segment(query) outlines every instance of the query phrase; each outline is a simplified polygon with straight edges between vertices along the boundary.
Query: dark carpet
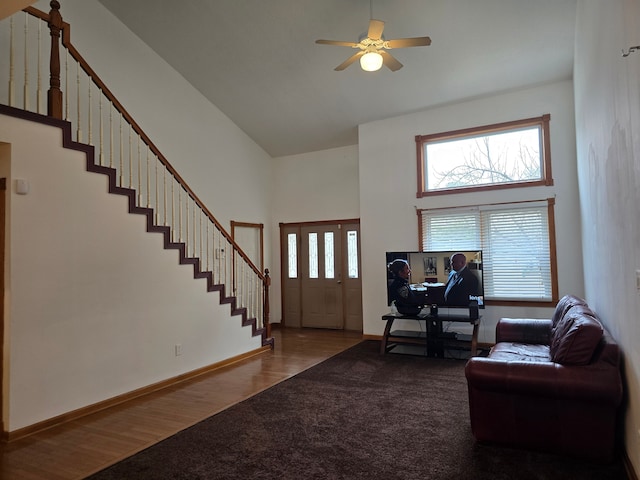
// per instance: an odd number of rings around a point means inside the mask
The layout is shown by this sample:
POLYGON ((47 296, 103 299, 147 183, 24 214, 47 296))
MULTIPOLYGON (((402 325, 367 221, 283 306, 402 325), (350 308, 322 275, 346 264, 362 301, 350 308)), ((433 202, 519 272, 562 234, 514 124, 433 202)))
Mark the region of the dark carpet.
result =
POLYGON ((584 480, 627 479, 620 459, 611 464, 602 465, 579 459, 475 443, 470 430, 467 391, 463 360, 426 358, 403 355, 379 355, 379 342, 366 341, 334 357, 96 474, 88 478, 93 480, 158 479, 345 479, 512 480, 577 479, 584 480))

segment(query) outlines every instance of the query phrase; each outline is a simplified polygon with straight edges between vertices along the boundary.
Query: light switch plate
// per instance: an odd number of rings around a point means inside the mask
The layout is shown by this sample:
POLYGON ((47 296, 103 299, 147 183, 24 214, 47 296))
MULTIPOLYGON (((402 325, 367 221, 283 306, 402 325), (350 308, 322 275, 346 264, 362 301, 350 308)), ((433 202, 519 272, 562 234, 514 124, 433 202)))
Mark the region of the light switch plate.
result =
POLYGON ((29 193, 29 182, 26 180, 20 179, 16 179, 16 193, 23 195, 25 195, 29 193))

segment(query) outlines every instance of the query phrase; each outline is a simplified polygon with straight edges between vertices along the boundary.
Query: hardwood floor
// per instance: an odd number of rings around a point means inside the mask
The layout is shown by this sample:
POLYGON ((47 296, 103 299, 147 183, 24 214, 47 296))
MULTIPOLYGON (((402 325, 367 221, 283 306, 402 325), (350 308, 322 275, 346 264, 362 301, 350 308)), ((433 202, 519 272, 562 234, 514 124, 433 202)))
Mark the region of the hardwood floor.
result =
POLYGON ((0 478, 10 480, 34 480, 81 479, 145 448, 228 407, 272 386, 358 343, 362 338, 362 333, 330 330, 306 329, 274 329, 275 349, 157 392, 10 443, 0 445, 0 478))

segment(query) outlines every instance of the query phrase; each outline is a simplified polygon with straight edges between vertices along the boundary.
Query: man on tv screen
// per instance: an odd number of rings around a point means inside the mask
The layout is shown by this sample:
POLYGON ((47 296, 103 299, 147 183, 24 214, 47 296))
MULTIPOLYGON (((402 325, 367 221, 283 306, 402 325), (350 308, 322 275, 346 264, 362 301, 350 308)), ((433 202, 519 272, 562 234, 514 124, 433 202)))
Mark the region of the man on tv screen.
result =
POLYGON ((471 272, 467 266, 467 259, 463 253, 458 252, 453 254, 450 258, 451 270, 446 286, 444 296, 446 304, 452 306, 467 306, 470 302, 470 296, 480 295, 478 278, 471 272))

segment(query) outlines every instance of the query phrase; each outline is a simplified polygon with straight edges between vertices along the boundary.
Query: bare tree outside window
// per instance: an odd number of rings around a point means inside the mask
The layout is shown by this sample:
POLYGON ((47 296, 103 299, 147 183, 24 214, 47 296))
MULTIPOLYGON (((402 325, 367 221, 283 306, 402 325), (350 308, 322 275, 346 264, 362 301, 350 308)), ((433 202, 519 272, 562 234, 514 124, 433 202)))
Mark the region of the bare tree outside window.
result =
POLYGON ((415 137, 418 144, 418 168, 420 175, 418 196, 472 188, 500 188, 544 184, 551 185, 550 161, 548 157, 548 115, 544 117, 470 129, 455 132, 415 137))
POLYGON ((452 188, 473 185, 481 185, 541 179, 540 137, 538 128, 526 130, 480 137, 426 145, 427 181, 428 189, 452 188))

